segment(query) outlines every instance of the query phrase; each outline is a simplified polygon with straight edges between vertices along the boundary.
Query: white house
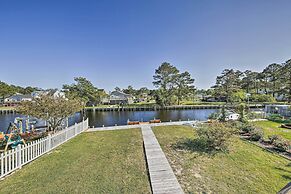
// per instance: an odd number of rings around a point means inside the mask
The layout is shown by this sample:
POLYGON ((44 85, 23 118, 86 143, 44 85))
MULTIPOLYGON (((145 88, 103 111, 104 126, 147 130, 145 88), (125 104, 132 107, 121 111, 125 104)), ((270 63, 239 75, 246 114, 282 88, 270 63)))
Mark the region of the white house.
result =
POLYGON ((48 93, 45 91, 35 91, 31 93, 31 96, 34 98, 38 98, 43 95, 46 95, 48 93))
POLYGON ((55 97, 53 98, 61 97, 65 98, 65 93, 56 89, 54 89, 52 90, 36 91, 32 92, 31 95, 34 98, 38 98, 42 96, 43 95, 49 95, 55 97))
POLYGON ((32 99, 31 95, 23 95, 18 93, 16 94, 4 99, 4 103, 8 104, 11 103, 19 103, 23 101, 32 101, 32 99))
POLYGON ((65 93, 59 90, 55 89, 56 90, 50 90, 48 94, 49 95, 53 96, 55 98, 60 97, 65 98, 65 93))

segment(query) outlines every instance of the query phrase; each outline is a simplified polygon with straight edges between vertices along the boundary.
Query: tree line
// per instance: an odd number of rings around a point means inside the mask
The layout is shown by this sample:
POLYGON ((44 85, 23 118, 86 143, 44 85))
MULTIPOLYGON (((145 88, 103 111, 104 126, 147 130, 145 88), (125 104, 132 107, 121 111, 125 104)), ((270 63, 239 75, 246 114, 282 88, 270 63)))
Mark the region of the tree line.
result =
POLYGON ((41 90, 40 88, 28 86, 29 87, 24 87, 12 85, 10 85, 4 82, 0 81, 0 98, 4 98, 3 99, 17 93, 26 94, 30 94, 34 91, 37 90, 41 90))
MULTIPOLYGON (((267 66, 262 72, 258 72, 249 70, 243 71, 232 69, 226 69, 222 71, 221 75, 217 76, 215 85, 209 89, 205 90, 197 90, 194 85, 195 80, 188 71, 182 72, 175 66, 167 62, 162 63, 155 71, 153 77, 153 85, 156 89, 148 89, 146 86, 139 89, 135 89, 130 85, 126 88, 122 89, 118 87, 115 88, 116 91, 120 91, 138 98, 142 98, 146 95, 148 99, 154 99, 159 106, 166 106, 176 104, 180 104, 182 100, 193 100, 196 95, 199 94, 206 95, 215 97, 221 101, 231 102, 237 102, 249 100, 260 102, 268 102, 273 101, 280 96, 282 100, 287 100, 290 104, 291 100, 291 59, 281 64, 274 63, 267 66)), ((68 98, 78 98, 82 101, 84 105, 97 105, 102 103, 102 99, 108 97, 105 91, 93 85, 91 81, 83 77, 76 77, 73 84, 64 84, 62 89, 66 94, 68 98)), ((3 82, 0 82, 0 97, 6 97, 16 93, 29 94, 36 90, 41 90, 40 88, 34 87, 21 87, 7 84, 3 82)))
POLYGON ((215 96, 224 97, 227 102, 231 102, 242 101, 246 99, 247 94, 250 94, 250 98, 255 101, 273 101, 277 98, 281 98, 281 100, 287 100, 290 104, 291 100, 291 59, 281 64, 274 63, 269 65, 261 72, 247 70, 243 72, 239 70, 229 69, 225 69, 216 79, 216 84, 212 87, 212 91, 208 92, 215 96))

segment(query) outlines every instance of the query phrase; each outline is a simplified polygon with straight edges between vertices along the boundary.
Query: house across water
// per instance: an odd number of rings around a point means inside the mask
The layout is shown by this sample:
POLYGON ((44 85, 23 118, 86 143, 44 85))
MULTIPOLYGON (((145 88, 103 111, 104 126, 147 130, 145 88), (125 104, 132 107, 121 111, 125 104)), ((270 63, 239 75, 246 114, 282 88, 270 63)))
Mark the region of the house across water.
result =
POLYGON ((282 115, 280 116, 291 117, 291 105, 278 105, 272 104, 274 105, 266 105, 265 108, 265 112, 268 114, 279 114, 282 115))
POLYGON ((134 101, 134 97, 132 95, 128 94, 118 91, 114 91, 110 93, 109 100, 109 104, 113 105, 120 104, 132 104, 134 101))

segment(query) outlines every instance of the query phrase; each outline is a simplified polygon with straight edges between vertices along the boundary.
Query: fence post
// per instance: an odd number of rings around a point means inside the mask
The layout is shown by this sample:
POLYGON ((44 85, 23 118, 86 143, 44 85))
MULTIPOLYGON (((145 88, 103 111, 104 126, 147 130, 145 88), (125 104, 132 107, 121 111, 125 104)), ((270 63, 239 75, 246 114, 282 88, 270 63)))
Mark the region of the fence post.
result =
POLYGON ((77 131, 76 135, 77 134, 79 133, 77 130, 77 123, 75 123, 75 127, 74 125, 75 131, 77 131))
POLYGON ((21 145, 19 144, 16 149, 16 155, 17 159, 16 157, 17 161, 16 159, 17 163, 17 166, 20 170, 22 168, 21 157, 22 157, 21 150, 21 145))
POLYGON ((52 145, 51 144, 51 134, 49 134, 48 137, 48 147, 47 151, 51 150, 52 145))
POLYGON ((83 116, 82 125, 82 131, 84 131, 84 125, 85 121, 83 116))
POLYGON ((65 141, 68 139, 67 134, 67 129, 65 129, 65 141))

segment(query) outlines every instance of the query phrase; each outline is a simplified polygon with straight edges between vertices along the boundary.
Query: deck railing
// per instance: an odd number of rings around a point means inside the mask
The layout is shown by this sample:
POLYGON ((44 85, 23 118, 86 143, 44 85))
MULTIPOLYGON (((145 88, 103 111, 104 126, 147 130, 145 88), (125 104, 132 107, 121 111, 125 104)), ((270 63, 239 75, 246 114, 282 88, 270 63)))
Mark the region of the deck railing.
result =
POLYGON ((3 153, 1 153, 0 158, 0 178, 1 178, 20 168, 24 165, 32 161, 48 152, 62 144, 71 139, 85 130, 89 127, 88 123, 88 119, 85 120, 52 135, 48 135, 48 136, 31 142, 25 145, 18 145, 18 147, 7 151, 3 153))

